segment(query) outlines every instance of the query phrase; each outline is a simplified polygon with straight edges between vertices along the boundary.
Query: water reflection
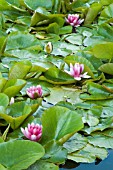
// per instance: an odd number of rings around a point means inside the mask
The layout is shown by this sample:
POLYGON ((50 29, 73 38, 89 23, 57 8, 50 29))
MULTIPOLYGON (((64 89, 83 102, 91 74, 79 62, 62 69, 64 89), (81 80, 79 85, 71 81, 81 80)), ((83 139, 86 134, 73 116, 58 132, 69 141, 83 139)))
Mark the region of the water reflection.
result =
POLYGON ((69 162, 71 161, 66 161, 68 162, 59 169, 62 170, 70 170, 68 169, 73 170, 113 170, 113 150, 110 150, 109 153, 108 157, 103 161, 98 161, 94 163, 88 164, 80 164, 74 163, 73 161, 69 162))
POLYGON ((68 169, 72 169, 72 170, 79 166, 80 164, 73 161, 69 161, 69 160, 65 163, 67 164, 62 165, 60 169, 64 170, 65 168, 65 170, 68 169))

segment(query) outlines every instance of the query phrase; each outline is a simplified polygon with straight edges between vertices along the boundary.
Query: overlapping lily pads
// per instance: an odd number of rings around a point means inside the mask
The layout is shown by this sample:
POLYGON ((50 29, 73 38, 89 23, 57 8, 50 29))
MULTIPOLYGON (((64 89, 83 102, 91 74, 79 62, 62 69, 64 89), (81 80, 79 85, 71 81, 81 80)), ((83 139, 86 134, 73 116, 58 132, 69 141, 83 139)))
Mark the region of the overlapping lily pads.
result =
POLYGON ((112 36, 113 32, 113 0, 98 0, 100 1, 85 0, 74 1, 68 0, 57 1, 48 0, 50 1, 11 0, 0 0, 0 86, 0 169, 19 170, 24 169, 33 170, 37 169, 42 170, 47 169, 58 170, 60 164, 65 163, 67 159, 77 162, 91 163, 98 159, 104 160, 108 155, 108 149, 113 149, 113 91, 113 40, 112 36), (25 127, 31 122, 42 124, 42 137, 39 141, 40 144, 26 140, 19 128, 25 127), (80 63, 84 65, 83 75, 85 72, 91 77, 87 79, 81 76, 81 81, 77 81, 73 74, 69 74, 70 64, 80 63), (42 95, 35 99, 30 98, 27 93, 27 87, 41 85, 42 95), (68 14, 78 14, 84 21, 76 27, 71 26, 66 20, 68 14), (49 53, 45 48, 49 41, 50 48, 49 53))

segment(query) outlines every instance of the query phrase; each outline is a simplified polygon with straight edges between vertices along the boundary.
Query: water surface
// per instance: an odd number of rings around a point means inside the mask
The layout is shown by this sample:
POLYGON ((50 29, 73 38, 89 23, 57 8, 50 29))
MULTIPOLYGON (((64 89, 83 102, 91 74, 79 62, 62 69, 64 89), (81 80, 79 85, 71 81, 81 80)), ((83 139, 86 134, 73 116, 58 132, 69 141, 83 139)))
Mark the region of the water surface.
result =
POLYGON ((113 170, 113 150, 110 150, 109 153, 108 157, 104 160, 102 161, 98 161, 94 163, 87 164, 83 164, 82 162, 82 164, 78 164, 74 162, 66 161, 68 162, 59 169, 62 170, 70 170, 68 169, 73 170, 113 170))

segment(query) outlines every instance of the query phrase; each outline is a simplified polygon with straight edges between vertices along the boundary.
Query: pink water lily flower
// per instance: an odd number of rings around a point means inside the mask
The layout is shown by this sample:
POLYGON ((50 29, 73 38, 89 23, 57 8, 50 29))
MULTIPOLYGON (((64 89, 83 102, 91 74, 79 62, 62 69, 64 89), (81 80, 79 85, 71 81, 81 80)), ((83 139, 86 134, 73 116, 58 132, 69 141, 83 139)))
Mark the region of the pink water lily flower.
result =
POLYGON ((81 78, 90 78, 89 74, 88 76, 87 73, 88 72, 86 72, 82 74, 82 73, 84 69, 84 65, 83 64, 75 63, 73 66, 72 63, 70 63, 70 71, 65 70, 67 73, 74 77, 74 79, 79 80, 81 80, 81 78))
POLYGON ((85 20, 83 19, 79 19, 79 15, 77 14, 68 14, 68 18, 66 18, 66 22, 75 27, 81 26, 79 25, 85 20))
POLYGON ((32 141, 39 141, 42 135, 42 125, 32 123, 27 125, 29 126, 24 128, 26 129, 22 128, 21 129, 21 130, 25 137, 32 141))
POLYGON ((40 97, 42 97, 42 87, 39 85, 35 86, 31 86, 30 88, 27 88, 26 92, 29 97, 33 99, 40 97))

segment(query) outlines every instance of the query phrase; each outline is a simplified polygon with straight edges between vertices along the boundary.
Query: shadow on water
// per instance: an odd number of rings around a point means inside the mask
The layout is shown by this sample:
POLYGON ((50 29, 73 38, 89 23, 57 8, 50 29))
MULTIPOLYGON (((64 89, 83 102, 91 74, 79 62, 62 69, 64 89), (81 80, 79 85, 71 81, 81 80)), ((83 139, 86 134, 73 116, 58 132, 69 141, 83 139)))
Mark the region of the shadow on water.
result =
POLYGON ((79 164, 72 161, 67 161, 66 164, 61 166, 60 169, 61 170, 113 170, 113 150, 109 150, 109 154, 107 158, 106 159, 102 161, 98 161, 94 163, 86 164, 85 163, 79 164))

